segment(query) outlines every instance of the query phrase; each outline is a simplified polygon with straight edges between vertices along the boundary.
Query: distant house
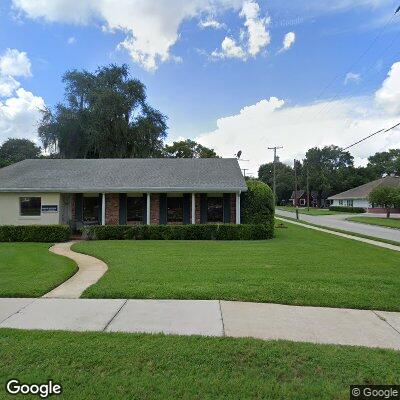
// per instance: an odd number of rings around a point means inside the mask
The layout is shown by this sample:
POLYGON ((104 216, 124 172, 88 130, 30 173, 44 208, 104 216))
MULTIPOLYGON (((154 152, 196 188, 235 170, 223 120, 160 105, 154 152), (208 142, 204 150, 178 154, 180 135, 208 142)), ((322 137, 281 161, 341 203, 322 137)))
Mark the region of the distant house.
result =
MULTIPOLYGON (((352 189, 346 191, 330 197, 329 196, 328 200, 332 201, 332 206, 355 207, 365 208, 368 212, 386 212, 381 208, 379 208, 375 205, 370 203, 368 199, 369 195, 375 188, 382 187, 400 187, 400 177, 394 176, 387 176, 352 189)), ((400 210, 393 210, 393 212, 400 212, 400 210)))
MULTIPOLYGON (((295 206, 303 207, 307 206, 307 195, 306 191, 302 190, 298 190, 297 192, 293 191, 289 200, 292 205, 295 206), (297 200, 297 205, 296 203, 297 200)), ((311 207, 316 207, 318 203, 317 198, 317 193, 313 191, 310 194, 310 202, 309 202, 311 207)))
POLYGON ((81 160, 55 159, 46 159, 26 160, 0 170, 0 225, 59 224, 68 224, 78 228, 83 225, 172 224, 240 223, 240 193, 248 190, 237 159, 215 159, 85 159, 81 160))

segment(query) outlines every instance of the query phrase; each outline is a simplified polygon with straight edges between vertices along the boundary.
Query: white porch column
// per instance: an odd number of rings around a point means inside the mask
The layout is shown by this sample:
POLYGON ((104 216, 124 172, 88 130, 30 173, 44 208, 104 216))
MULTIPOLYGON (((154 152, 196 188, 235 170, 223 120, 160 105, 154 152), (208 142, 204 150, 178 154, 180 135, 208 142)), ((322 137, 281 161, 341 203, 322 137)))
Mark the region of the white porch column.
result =
POLYGON ((150 193, 147 193, 147 197, 146 212, 146 219, 147 225, 149 225, 151 224, 150 217, 151 214, 150 213, 151 202, 150 199, 150 193))
POLYGON ((195 210, 196 204, 195 197, 195 193, 192 193, 192 198, 191 215, 191 223, 194 224, 196 223, 196 208, 195 210))
POLYGON ((238 193, 236 193, 236 224, 241 224, 240 206, 240 192, 238 193))
POLYGON ((104 225, 106 224, 105 215, 106 217, 106 208, 105 193, 102 193, 102 219, 101 224, 104 225))

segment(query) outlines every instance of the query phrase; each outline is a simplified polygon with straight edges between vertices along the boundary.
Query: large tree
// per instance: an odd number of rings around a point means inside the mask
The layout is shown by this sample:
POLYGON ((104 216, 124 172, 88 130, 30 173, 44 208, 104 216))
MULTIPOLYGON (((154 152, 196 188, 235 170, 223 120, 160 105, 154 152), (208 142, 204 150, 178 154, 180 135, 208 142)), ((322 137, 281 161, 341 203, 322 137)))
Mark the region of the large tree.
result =
POLYGON ((305 185, 307 174, 309 178, 309 189, 318 192, 318 201, 321 205, 321 200, 333 194, 338 193, 344 190, 343 185, 343 178, 348 172, 350 167, 353 167, 353 158, 349 152, 344 151, 339 147, 331 145, 320 148, 312 148, 307 151, 305 159, 303 160, 302 177, 302 185, 305 185))
POLYGON ((32 159, 40 157, 41 149, 35 143, 27 139, 9 138, 0 147, 0 168, 26 159, 32 159))
POLYGON ((393 174, 400 175, 400 149, 391 149, 385 152, 379 152, 372 156, 368 158, 368 163, 367 167, 377 178, 381 177, 385 174, 389 175, 393 174))
POLYGON ((146 103, 145 87, 139 80, 130 78, 128 66, 112 65, 100 68, 94 73, 74 70, 66 72, 62 78, 65 85, 65 102, 57 105, 54 110, 49 109, 43 110, 43 116, 39 129, 39 135, 45 148, 63 158, 111 158, 152 157, 161 155, 164 140, 166 136, 166 117, 146 103))
MULTIPOLYGON (((280 204, 284 201, 287 201, 290 197, 294 187, 293 169, 289 166, 280 162, 276 162, 276 191, 277 203, 280 204)), ((258 172, 258 179, 273 188, 273 169, 274 165, 272 161, 271 163, 267 163, 260 166, 258 172)))
POLYGON ((186 139, 181 141, 175 142, 171 145, 166 145, 164 149, 164 156, 172 158, 217 158, 218 156, 213 149, 208 148, 190 139, 186 139))

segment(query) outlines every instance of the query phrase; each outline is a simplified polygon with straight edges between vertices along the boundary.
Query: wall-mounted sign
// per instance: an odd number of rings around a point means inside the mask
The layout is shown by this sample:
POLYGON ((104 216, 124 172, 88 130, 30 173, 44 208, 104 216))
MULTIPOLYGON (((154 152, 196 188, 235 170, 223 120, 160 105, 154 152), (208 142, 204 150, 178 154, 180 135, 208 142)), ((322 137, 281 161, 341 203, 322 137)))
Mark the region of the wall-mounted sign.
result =
POLYGON ((42 213, 57 213, 58 211, 58 205, 42 205, 41 208, 42 213))

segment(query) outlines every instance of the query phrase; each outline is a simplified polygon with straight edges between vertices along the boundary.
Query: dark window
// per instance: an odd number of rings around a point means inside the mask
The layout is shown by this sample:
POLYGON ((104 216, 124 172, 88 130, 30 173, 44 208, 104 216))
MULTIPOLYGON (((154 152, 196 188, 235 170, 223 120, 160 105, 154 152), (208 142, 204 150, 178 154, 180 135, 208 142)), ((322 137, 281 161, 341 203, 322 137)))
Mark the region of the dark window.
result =
POLYGON ((83 222, 88 223, 98 223, 99 219, 99 197, 84 197, 83 200, 83 222))
POLYGON ((39 197, 21 197, 20 200, 20 215, 23 216, 40 216, 41 214, 41 198, 39 197))
POLYGON ((183 222, 183 197, 167 197, 167 221, 170 222, 183 222))
POLYGON ((221 197, 208 197, 207 200, 207 221, 210 222, 223 222, 223 198, 221 197))
POLYGON ((130 222, 141 222, 143 221, 143 217, 144 201, 143 197, 128 197, 127 200, 127 221, 130 222))

